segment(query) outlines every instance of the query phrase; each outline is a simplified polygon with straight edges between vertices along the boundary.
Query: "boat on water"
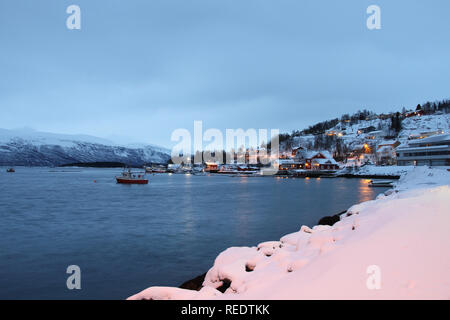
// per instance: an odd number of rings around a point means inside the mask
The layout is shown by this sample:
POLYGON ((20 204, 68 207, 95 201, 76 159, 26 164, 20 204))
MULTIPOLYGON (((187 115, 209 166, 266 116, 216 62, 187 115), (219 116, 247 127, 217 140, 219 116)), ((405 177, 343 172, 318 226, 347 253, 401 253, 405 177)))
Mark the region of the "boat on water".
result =
POLYGON ((15 171, 15 169, 13 168, 9 168, 5 171, 9 173, 14 173, 15 171))
POLYGON ((369 182, 369 186, 372 187, 393 187, 393 181, 389 180, 372 180, 369 182))
POLYGON ((144 167, 146 173, 166 173, 166 170, 162 168, 148 167, 144 167))
POLYGON ((145 172, 133 172, 129 169, 128 171, 124 171, 121 176, 115 176, 117 183, 124 184, 148 184, 148 180, 146 176, 145 172))
POLYGON ((146 173, 152 173, 153 171, 152 167, 148 167, 144 166, 144 169, 146 173))
POLYGON ((237 174, 238 172, 239 171, 230 166, 228 166, 224 165, 220 167, 220 168, 217 172, 217 174, 237 174))

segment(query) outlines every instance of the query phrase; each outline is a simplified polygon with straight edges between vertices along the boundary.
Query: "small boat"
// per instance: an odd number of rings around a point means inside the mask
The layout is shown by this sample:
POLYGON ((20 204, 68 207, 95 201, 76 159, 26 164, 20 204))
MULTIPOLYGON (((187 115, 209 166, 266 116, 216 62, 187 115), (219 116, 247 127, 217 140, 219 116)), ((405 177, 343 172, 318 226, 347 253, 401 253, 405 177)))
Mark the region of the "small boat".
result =
POLYGON ((9 168, 5 171, 9 173, 14 173, 15 171, 15 169, 13 168, 9 168))
POLYGON ((148 184, 148 180, 146 176, 145 172, 131 172, 131 170, 127 170, 129 171, 124 171, 121 176, 115 176, 117 183, 126 184, 148 184))
POLYGON ((144 166, 145 172, 148 173, 152 173, 153 170, 152 167, 148 167, 144 166))
POLYGON ((160 167, 144 167, 146 173, 166 173, 166 170, 164 168, 160 167))
POLYGON ((369 184, 370 187, 392 187, 393 185, 393 181, 387 180, 371 180, 369 184))
POLYGON ((217 174, 237 174, 238 172, 238 171, 231 168, 229 168, 222 166, 218 172, 217 170, 217 174))

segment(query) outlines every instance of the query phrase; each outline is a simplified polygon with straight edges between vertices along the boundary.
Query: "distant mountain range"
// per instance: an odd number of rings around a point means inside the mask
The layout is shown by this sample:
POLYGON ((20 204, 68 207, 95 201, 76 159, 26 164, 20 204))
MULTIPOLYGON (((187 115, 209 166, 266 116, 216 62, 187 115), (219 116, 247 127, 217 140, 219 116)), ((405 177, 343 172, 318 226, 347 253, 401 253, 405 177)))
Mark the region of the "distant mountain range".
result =
POLYGON ((71 135, 40 132, 29 129, 14 130, 0 129, 0 166, 56 166, 73 163, 100 162, 119 162, 130 165, 139 166, 150 163, 166 163, 170 158, 170 150, 160 147, 152 145, 120 145, 105 139, 86 135, 71 135))

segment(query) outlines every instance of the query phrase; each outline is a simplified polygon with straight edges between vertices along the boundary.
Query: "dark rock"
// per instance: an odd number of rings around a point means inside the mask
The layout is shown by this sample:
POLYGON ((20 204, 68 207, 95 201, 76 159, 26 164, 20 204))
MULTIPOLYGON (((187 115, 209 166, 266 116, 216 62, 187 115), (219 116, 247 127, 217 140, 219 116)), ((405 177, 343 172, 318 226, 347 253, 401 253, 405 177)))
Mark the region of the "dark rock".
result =
POLYGON ((179 288, 193 290, 199 291, 202 287, 206 274, 205 272, 204 274, 200 275, 193 279, 187 281, 182 284, 179 288))
POLYGON ((319 220, 318 225, 327 225, 331 226, 335 224, 336 222, 340 221, 340 217, 338 213, 337 215, 332 216, 328 216, 324 217, 319 220))
POLYGON ((231 283, 232 282, 228 279, 225 279, 221 280, 223 284, 221 285, 223 286, 218 287, 217 290, 223 293, 230 287, 231 283))

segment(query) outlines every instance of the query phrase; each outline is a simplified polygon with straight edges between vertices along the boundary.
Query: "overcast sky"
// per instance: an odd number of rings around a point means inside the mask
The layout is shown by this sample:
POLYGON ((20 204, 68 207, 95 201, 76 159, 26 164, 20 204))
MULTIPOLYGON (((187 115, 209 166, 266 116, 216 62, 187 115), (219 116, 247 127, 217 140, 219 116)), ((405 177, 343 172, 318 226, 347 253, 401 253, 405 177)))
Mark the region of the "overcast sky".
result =
POLYGON ((175 128, 193 129, 193 120, 202 120, 204 128, 278 128, 282 131, 304 128, 311 124, 366 108, 380 113, 414 106, 423 101, 450 98, 450 4, 448 0, 419 1, 311 0, 129 0, 125 1, 75 0, 1 0, 0 5, 0 128, 30 127, 41 131, 88 134, 102 137, 171 146, 170 135, 175 128), (81 30, 67 30, 66 25, 66 9, 71 3, 81 7, 81 30), (366 26, 366 8, 372 4, 381 6, 381 30, 368 30, 366 26))

